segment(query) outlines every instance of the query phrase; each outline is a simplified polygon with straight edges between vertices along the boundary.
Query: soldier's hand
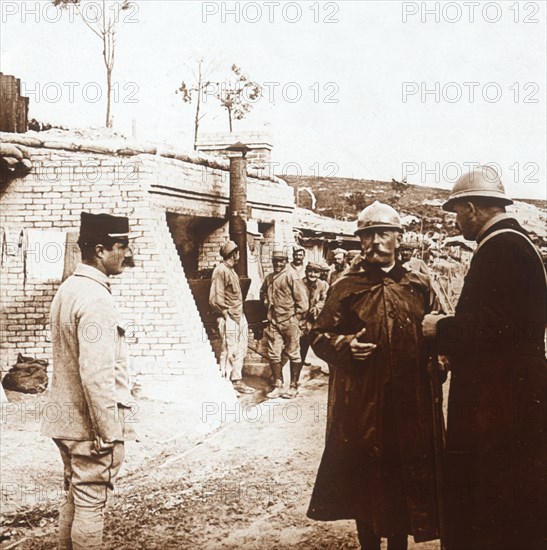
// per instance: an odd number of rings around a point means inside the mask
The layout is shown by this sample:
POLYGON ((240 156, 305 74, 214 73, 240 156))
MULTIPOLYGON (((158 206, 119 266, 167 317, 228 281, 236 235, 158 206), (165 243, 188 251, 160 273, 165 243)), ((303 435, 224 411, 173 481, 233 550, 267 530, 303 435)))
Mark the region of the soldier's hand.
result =
POLYGON ((220 336, 222 337, 225 332, 226 328, 226 316, 222 316, 217 318, 217 326, 220 336))
POLYGON ((355 334, 349 345, 354 359, 362 361, 366 360, 374 351, 377 347, 377 345, 372 343, 368 343, 360 342, 359 340, 366 332, 366 328, 364 328, 356 334, 355 334))
POLYGON ((94 439, 93 446, 93 451, 96 455, 100 456, 108 453, 114 448, 115 442, 108 442, 104 440, 100 436, 96 435, 94 439))

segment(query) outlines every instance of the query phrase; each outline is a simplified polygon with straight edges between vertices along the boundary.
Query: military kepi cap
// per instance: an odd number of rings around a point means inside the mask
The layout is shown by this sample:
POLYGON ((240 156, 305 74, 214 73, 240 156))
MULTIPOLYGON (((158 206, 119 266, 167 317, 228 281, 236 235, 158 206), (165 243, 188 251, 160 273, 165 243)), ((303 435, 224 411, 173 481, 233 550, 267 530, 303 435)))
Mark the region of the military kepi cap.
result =
POLYGON ((279 259, 287 260, 288 259, 287 250, 276 249, 272 251, 272 260, 279 259))
POLYGON ((106 213, 94 214, 82 211, 81 216, 79 242, 100 242, 101 239, 118 239, 122 240, 130 238, 132 235, 129 229, 129 221, 127 217, 114 216, 106 213))

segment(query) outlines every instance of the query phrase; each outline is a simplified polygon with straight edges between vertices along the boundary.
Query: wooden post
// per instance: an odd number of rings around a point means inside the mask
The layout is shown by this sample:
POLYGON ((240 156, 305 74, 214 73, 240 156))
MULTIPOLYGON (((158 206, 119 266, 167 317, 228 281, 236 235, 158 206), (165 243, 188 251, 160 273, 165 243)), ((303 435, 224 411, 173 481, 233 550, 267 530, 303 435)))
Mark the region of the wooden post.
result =
POLYGON ((20 96, 20 80, 10 75, 5 75, 0 72, 0 94, 1 98, 0 105, 0 131, 24 133, 28 128, 28 98, 20 96))

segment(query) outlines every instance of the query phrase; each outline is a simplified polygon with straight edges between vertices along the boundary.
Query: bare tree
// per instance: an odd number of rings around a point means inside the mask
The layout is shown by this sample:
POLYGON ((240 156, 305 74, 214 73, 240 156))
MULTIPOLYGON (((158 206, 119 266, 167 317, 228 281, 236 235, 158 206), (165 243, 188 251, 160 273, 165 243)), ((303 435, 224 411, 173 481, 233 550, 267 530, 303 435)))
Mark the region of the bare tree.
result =
POLYGON ((131 3, 129 0, 119 0, 109 5, 107 10, 106 0, 102 0, 102 12, 95 17, 90 17, 88 10, 83 10, 82 5, 86 0, 52 0, 53 4, 61 8, 67 8, 68 5, 73 5, 81 18, 86 25, 101 41, 103 45, 103 50, 102 55, 106 70, 107 92, 106 123, 107 128, 112 128, 111 109, 112 83, 112 76, 115 59, 116 33, 116 27, 120 19, 120 12, 130 9, 131 3))
POLYGON ((192 70, 193 74, 193 83, 187 83, 183 80, 180 87, 175 92, 182 94, 182 102, 191 104, 195 98, 196 107, 194 121, 194 151, 196 148, 200 121, 206 114, 200 114, 202 95, 204 91, 211 83, 207 78, 211 69, 211 64, 206 65, 203 58, 198 58, 196 62, 196 67, 192 70))

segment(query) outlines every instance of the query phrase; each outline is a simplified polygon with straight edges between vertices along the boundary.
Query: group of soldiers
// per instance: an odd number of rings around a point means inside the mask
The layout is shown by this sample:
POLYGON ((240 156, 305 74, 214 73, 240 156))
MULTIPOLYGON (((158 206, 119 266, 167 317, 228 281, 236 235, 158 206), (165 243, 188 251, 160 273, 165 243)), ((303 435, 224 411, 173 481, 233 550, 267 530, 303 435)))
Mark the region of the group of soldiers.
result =
MULTIPOLYGON (((290 264, 286 251, 274 250, 271 257, 273 271, 267 275, 260 290, 260 297, 266 307, 268 324, 265 333, 267 341, 267 351, 271 369, 273 388, 268 397, 282 397, 290 399, 297 397, 300 374, 309 348, 307 336, 324 304, 329 284, 320 277, 325 270, 322 265, 312 262, 304 265, 305 250, 298 246, 293 248, 292 260, 290 264), (283 385, 283 365, 290 360, 290 387, 284 392, 283 385)), ((224 260, 213 270, 209 301, 211 306, 218 314, 217 322, 221 341, 220 367, 223 376, 231 379, 234 389, 239 393, 251 393, 255 390, 242 381, 242 368, 247 348, 248 327, 243 310, 243 299, 238 277, 234 269, 239 259, 239 250, 235 242, 229 241, 221 246, 220 253, 224 260)))
MULTIPOLYGON (((428 275, 399 256, 404 233, 399 215, 391 206, 375 202, 359 213, 356 231, 362 250, 349 264, 342 250, 325 283, 321 278, 322 265, 311 262, 304 266, 304 250, 294 249, 291 264, 285 252, 273 251, 273 272, 266 277, 261 292, 267 306, 268 326, 266 331, 273 386, 270 397, 296 397, 301 369, 309 345, 329 366, 328 414, 325 446, 307 515, 316 520, 355 519, 361 548, 379 550, 382 538, 388 538, 388 550, 406 550, 408 534, 418 542, 439 538, 447 550, 545 550, 547 506, 547 374, 545 356, 547 285, 543 261, 524 229, 504 209, 511 204, 495 171, 481 166, 459 179, 443 209, 454 213, 464 238, 478 242, 455 312, 440 312, 428 275), (439 358, 448 356, 451 373, 446 434, 441 412, 440 386, 445 379, 439 358), (290 360, 291 385, 283 390, 282 364, 290 360)), ((59 289, 52 305, 51 322, 61 328, 53 343, 53 374, 47 398, 62 414, 55 422, 43 422, 43 432, 55 440, 64 463, 66 495, 59 514, 59 548, 98 549, 102 546, 104 510, 123 459, 125 441, 133 436, 123 417, 131 399, 124 338, 108 280, 133 264, 128 218, 82 213, 79 243, 83 261, 59 289), (88 326, 99 327, 98 338, 86 338, 88 326)), ((247 346, 247 328, 239 279, 234 270, 240 256, 236 243, 228 242, 221 247, 223 261, 214 270, 210 296, 223 342, 221 367, 239 394, 255 391, 242 381, 241 369, 247 346)))
MULTIPOLYGON (((292 247, 292 261, 289 261, 287 248, 273 250, 271 258, 273 271, 266 276, 260 290, 260 299, 266 307, 267 326, 265 330, 267 345, 267 355, 271 370, 272 390, 266 395, 270 398, 294 399, 297 395, 300 376, 310 346, 309 333, 323 308, 329 287, 351 268, 351 261, 358 255, 340 248, 334 250, 332 254, 333 261, 331 267, 325 262, 305 262, 305 249, 299 245, 292 247), (290 367, 290 384, 288 389, 284 389, 283 366, 288 360, 290 367)), ((240 252, 235 241, 228 241, 219 248, 223 261, 213 269, 209 300, 209 304, 217 314, 217 326, 221 340, 220 369, 223 376, 231 380, 234 388, 238 394, 253 393, 254 389, 242 381, 242 370, 247 348, 248 327, 244 312, 242 290, 234 267, 239 262, 240 252)))

